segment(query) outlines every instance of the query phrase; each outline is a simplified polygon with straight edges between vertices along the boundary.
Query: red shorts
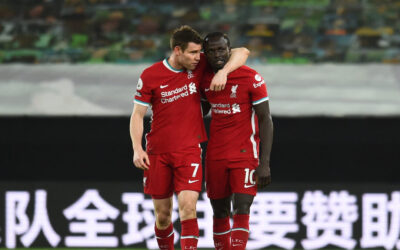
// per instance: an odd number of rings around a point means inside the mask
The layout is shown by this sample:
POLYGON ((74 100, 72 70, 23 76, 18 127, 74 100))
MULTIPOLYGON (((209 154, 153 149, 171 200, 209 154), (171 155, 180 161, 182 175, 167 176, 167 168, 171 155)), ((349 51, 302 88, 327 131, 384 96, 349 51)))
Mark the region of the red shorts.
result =
POLYGON ((145 170, 143 179, 144 191, 146 194, 150 194, 154 199, 162 199, 171 197, 174 191, 178 193, 184 190, 189 190, 201 192, 202 183, 201 147, 196 148, 192 148, 183 151, 159 154, 149 154, 150 165, 149 170, 145 170))
POLYGON ((227 160, 206 160, 206 186, 207 194, 210 199, 219 199, 227 197, 234 193, 240 193, 249 194, 255 196, 257 192, 257 188, 255 174, 255 170, 258 165, 258 160, 254 159, 249 160, 243 159, 245 160, 237 160, 233 161, 227 160))

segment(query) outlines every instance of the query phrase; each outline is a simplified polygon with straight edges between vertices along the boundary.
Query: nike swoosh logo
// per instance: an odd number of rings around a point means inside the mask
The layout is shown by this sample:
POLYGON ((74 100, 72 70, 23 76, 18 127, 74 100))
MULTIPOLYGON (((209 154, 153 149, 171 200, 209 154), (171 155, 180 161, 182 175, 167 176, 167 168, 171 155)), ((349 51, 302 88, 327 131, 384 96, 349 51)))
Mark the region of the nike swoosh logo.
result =
POLYGON ((232 246, 239 246, 243 244, 241 244, 232 244, 232 246))
POLYGON ((189 182, 188 180, 189 184, 194 183, 200 181, 198 180, 189 180, 189 182))
POLYGON ((255 186, 255 184, 249 185, 245 184, 244 187, 245 188, 249 188, 255 186))
POLYGON ((161 90, 162 89, 168 87, 168 85, 160 85, 161 90))
POLYGON ((209 90, 209 88, 207 88, 206 87, 205 92, 208 92, 209 90))

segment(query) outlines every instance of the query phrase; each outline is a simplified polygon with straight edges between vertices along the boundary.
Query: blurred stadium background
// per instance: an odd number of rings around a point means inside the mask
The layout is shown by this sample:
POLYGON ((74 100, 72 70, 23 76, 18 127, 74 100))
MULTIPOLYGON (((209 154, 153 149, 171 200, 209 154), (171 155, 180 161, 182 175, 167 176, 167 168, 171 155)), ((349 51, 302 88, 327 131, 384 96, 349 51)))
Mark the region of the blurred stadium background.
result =
MULTIPOLYGON (((152 63, 168 56, 170 31, 183 24, 190 25, 204 34, 218 29, 229 35, 234 46, 244 46, 252 50, 247 64, 254 68, 266 79, 275 128, 271 163, 273 184, 257 195, 252 211, 249 249, 362 249, 400 249, 400 0, 394 0, 195 0, 191 1, 131 0, 0 0, 0 247, 9 248, 111 248, 156 248, 153 230, 152 200, 142 194, 141 173, 132 166, 132 153, 128 127, 137 80, 142 70, 152 63)), ((198 206, 201 234, 198 248, 212 248, 212 212, 207 198, 202 194, 198 206)), ((177 247, 180 231, 176 209, 173 215, 177 247)), ((146 117, 146 127, 148 131, 150 118, 146 117)))
POLYGON ((220 0, 216 1, 200 0, 186 1, 138 0, 12 0, 2 0, 0 4, 1 27, 0 32, 0 61, 4 63, 16 62, 33 63, 99 63, 103 62, 124 63, 152 62, 163 59, 169 50, 168 44, 170 32, 180 24, 189 24, 204 34, 211 30, 220 30, 225 32, 232 38, 234 46, 247 46, 253 53, 248 63, 291 63, 302 64, 324 62, 357 63, 373 62, 384 63, 400 63, 399 15, 400 5, 396 0, 270 0, 220 0))

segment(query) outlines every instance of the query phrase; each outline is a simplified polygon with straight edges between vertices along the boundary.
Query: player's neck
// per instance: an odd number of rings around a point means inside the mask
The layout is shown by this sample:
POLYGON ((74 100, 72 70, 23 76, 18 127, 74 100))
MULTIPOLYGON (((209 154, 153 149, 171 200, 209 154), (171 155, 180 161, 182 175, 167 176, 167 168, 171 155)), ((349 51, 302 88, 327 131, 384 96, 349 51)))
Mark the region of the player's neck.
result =
POLYGON ((173 54, 171 54, 171 55, 167 60, 170 66, 177 70, 181 70, 185 68, 180 64, 179 64, 177 59, 175 55, 173 54))

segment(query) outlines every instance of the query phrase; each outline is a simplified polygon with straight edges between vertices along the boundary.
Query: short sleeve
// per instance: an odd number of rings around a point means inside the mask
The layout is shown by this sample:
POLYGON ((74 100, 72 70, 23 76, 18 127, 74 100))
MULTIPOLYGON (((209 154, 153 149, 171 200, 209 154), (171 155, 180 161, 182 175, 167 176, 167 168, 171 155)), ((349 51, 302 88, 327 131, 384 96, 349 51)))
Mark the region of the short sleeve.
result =
POLYGON ((142 74, 141 76, 138 80, 136 91, 134 99, 134 103, 139 104, 145 106, 150 106, 151 102, 152 95, 151 94, 150 84, 144 80, 142 79, 146 79, 142 74))
POLYGON ((249 86, 250 90, 252 104, 255 105, 259 104, 268 100, 269 100, 267 89, 265 81, 262 76, 255 72, 251 77, 251 86, 249 86))

